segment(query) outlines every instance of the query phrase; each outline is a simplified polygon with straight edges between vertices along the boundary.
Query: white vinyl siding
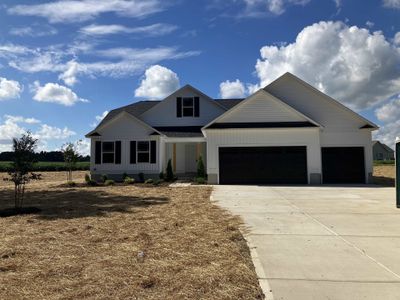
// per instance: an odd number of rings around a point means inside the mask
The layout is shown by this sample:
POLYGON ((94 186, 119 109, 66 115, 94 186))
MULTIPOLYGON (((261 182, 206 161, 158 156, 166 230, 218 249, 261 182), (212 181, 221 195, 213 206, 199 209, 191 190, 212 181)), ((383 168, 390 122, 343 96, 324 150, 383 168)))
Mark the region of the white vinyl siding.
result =
POLYGON ((127 114, 122 114, 97 131, 102 135, 99 137, 95 137, 91 138, 91 172, 95 174, 121 174, 125 172, 129 174, 135 174, 142 172, 145 174, 158 174, 161 170, 162 167, 160 161, 159 148, 160 150, 160 135, 151 135, 155 131, 127 114), (121 141, 121 164, 107 164, 95 165, 94 162, 95 155, 94 145, 97 140, 104 141, 112 141, 116 140, 121 141), (130 141, 149 141, 152 140, 157 140, 157 148, 156 164, 148 163, 142 163, 130 164, 130 141))
POLYGON ((206 130, 207 140, 207 156, 208 160, 207 169, 207 174, 219 174, 218 147, 233 147, 238 146, 242 147, 261 146, 307 146, 307 162, 308 176, 312 173, 321 173, 321 156, 319 138, 319 128, 297 128, 283 129, 280 128, 276 129, 210 129, 206 130))
POLYGON ((271 96, 266 93, 258 93, 251 98, 246 100, 237 107, 217 121, 221 123, 240 122, 303 122, 308 120, 285 105, 276 101, 271 96))
POLYGON ((349 131, 357 131, 362 126, 366 124, 366 121, 363 121, 347 109, 337 105, 330 99, 318 92, 292 78, 288 77, 279 80, 270 85, 265 88, 268 92, 277 97, 300 112, 324 126, 325 132, 332 131, 340 132, 349 131))
POLYGON ((226 111, 214 101, 209 99, 198 93, 190 87, 185 87, 170 96, 141 115, 141 119, 152 126, 203 126, 210 122, 226 111), (177 111, 176 113, 177 106, 176 102, 177 97, 182 97, 182 102, 185 97, 199 97, 199 101, 200 113, 199 117, 177 117, 177 111))

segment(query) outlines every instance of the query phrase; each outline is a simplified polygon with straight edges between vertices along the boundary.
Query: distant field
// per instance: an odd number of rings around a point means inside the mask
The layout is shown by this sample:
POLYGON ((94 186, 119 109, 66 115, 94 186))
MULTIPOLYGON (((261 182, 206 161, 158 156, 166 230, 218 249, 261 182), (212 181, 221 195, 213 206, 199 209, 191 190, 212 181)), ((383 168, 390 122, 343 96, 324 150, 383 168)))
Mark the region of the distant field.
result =
MULTIPOLYGON (((32 171, 64 171, 65 169, 65 163, 63 162, 36 162, 34 166, 34 170, 32 171)), ((10 170, 11 168, 11 162, 7 161, 0 161, 0 172, 6 172, 10 170)), ((75 169, 73 170, 89 170, 90 162, 78 162, 75 169)))
POLYGON ((374 160, 374 164, 375 166, 384 165, 393 165, 395 164, 395 160, 374 160))

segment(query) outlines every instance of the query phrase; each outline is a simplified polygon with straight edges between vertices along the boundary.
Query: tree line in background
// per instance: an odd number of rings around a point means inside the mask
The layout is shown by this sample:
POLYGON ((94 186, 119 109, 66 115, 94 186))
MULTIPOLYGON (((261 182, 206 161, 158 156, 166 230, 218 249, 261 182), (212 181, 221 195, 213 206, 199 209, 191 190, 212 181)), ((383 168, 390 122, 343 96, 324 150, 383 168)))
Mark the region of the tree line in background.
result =
MULTIPOLYGON (((42 162, 64 162, 64 156, 63 151, 42 151, 38 152, 35 152, 33 155, 35 161, 42 162)), ((8 151, 0 153, 0 161, 14 161, 15 156, 15 152, 13 151, 8 151)), ((88 162, 90 161, 90 157, 89 155, 85 156, 79 155, 77 157, 77 162, 88 162)))

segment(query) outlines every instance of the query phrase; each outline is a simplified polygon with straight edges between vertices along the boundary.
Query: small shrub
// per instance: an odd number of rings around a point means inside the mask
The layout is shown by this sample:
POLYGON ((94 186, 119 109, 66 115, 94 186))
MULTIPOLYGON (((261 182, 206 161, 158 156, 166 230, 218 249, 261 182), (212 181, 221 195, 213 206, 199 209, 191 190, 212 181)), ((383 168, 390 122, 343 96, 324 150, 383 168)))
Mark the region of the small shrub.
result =
POLYGON ((138 174, 139 180, 140 182, 144 182, 145 181, 144 176, 144 172, 143 174, 142 172, 138 174))
POLYGON ((128 177, 125 177, 123 182, 125 182, 123 183, 130 185, 128 184, 133 184, 135 183, 135 179, 127 176, 128 177))
POLYGON ((202 178, 204 179, 206 176, 205 168, 204 165, 203 160, 201 155, 200 155, 197 162, 197 177, 202 178))
POLYGON ((204 177, 197 177, 196 179, 196 183, 199 184, 205 184, 206 182, 206 181, 204 177))
POLYGON ((89 174, 87 172, 85 175, 85 182, 88 184, 91 180, 91 178, 89 174))
POLYGON ((108 176, 106 174, 102 174, 104 175, 101 175, 101 180, 104 184, 108 179, 108 176))
POLYGON ((150 178, 148 179, 143 183, 148 184, 153 184, 154 182, 154 180, 150 178))
POLYGON ((106 186, 110 186, 115 184, 115 181, 110 179, 108 179, 104 181, 104 185, 106 186))
POLYGON ((122 175, 123 182, 127 177, 129 177, 127 173, 125 171, 122 175))
POLYGON ((159 174, 159 179, 162 179, 163 180, 165 176, 164 172, 161 171, 159 174))
POLYGON ((93 186, 97 186, 98 185, 96 181, 91 179, 88 180, 90 181, 85 182, 88 184, 86 185, 93 186))
POLYGON ((76 185, 77 184, 73 181, 68 181, 67 184, 69 187, 75 187, 76 185))
POLYGON ((160 179, 156 180, 154 180, 153 184, 154 186, 158 186, 160 183, 164 182, 164 180, 160 179))
POLYGON ((167 164, 165 180, 168 181, 172 181, 174 180, 174 176, 173 172, 171 159, 169 159, 167 164))

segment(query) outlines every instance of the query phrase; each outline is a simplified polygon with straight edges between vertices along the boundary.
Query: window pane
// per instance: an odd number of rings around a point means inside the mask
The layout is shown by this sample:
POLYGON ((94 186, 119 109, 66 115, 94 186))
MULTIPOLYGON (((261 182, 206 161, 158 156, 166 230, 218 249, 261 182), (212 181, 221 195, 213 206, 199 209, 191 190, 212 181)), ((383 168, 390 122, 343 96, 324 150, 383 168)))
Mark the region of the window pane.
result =
POLYGON ((137 145, 137 150, 140 151, 149 151, 149 142, 147 141, 139 141, 137 145))
POLYGON ((103 142, 102 145, 103 152, 113 152, 114 150, 114 142, 103 142))
POLYGON ((183 108, 183 116, 188 117, 188 116, 191 117, 193 116, 193 109, 192 107, 190 108, 183 108))
POLYGON ((103 153, 103 163, 114 163, 114 153, 103 153))
POLYGON ((148 163, 149 161, 149 153, 138 153, 138 161, 139 163, 143 162, 148 163))
POLYGON ((183 98, 183 106, 186 106, 193 107, 193 98, 191 97, 189 98, 183 98))

